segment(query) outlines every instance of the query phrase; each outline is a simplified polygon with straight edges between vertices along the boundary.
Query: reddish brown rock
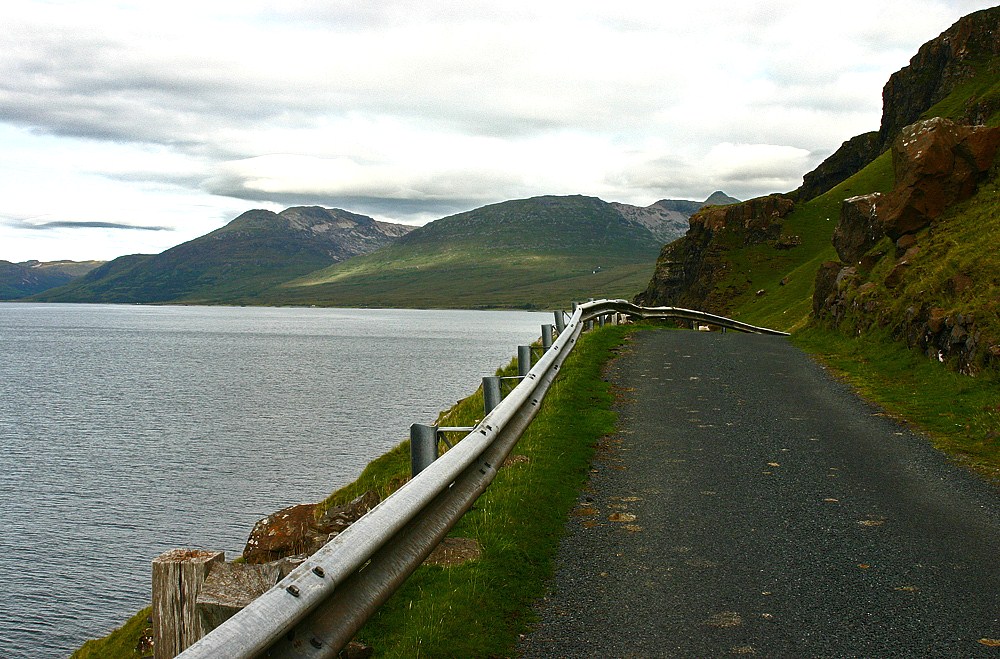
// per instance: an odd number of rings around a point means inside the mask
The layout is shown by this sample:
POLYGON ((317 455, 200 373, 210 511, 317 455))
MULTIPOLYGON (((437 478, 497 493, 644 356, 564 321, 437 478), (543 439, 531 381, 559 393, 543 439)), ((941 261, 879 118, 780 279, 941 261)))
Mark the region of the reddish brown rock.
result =
POLYGON ((317 517, 317 504, 302 504, 288 507, 258 521, 251 532, 243 552, 244 560, 250 564, 265 563, 289 556, 313 553, 379 503, 379 496, 373 491, 369 491, 344 505, 332 508, 317 517))
POLYGON ((896 181, 894 190, 877 201, 876 212, 886 234, 894 240, 924 228, 943 213, 948 206, 972 196, 993 163, 1000 145, 1000 128, 964 126, 942 118, 933 118, 907 126, 893 144, 892 152, 896 181))
POLYGON ((694 214, 689 221, 692 228, 698 226, 713 232, 727 228, 754 231, 768 230, 778 220, 789 214, 794 207, 794 202, 786 196, 775 194, 732 205, 707 207, 694 214))

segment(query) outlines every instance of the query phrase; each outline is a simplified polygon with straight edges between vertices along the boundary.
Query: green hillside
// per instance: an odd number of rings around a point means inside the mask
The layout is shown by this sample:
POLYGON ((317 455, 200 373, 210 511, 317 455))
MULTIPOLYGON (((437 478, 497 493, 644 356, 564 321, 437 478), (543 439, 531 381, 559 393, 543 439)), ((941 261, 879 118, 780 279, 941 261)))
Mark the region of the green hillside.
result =
POLYGON ((661 243, 644 225, 627 220, 609 204, 597 198, 580 196, 548 196, 499 203, 438 220, 412 232, 387 248, 319 271, 264 293, 256 302, 340 306, 443 307, 566 307, 572 301, 595 297, 630 297, 648 281, 661 243))
MULTIPOLYGON (((786 260, 778 262, 763 246, 731 253, 732 262, 749 273, 752 283, 745 294, 734 300, 734 313, 747 322, 791 330, 803 327, 810 317, 816 272, 822 262, 838 259, 831 242, 840 212, 841 202, 846 198, 876 192, 888 192, 894 184, 891 154, 888 150, 861 171, 824 194, 799 206, 786 218, 784 232, 802 236, 802 247, 789 251, 786 260), (765 290, 765 295, 757 296, 757 290, 765 290)), ((996 195, 998 173, 995 166, 992 179, 981 185, 976 196, 950 211, 947 219, 921 241, 928 243, 922 261, 925 265, 908 275, 906 292, 893 294, 897 310, 924 299, 929 291, 942 291, 941 280, 953 276, 962 269, 985 273, 976 280, 983 285, 978 295, 982 302, 971 305, 970 311, 984 311, 984 318, 991 315, 982 303, 1000 299, 996 272, 1000 274, 1000 257, 993 246, 1000 244, 1000 227, 997 223, 1000 207, 996 195), (975 260, 974 269, 968 262, 975 260)), ((921 118, 942 117, 963 121, 970 106, 995 107, 1000 99, 1000 57, 979 58, 976 65, 978 73, 924 113, 921 118)), ((1000 126, 1000 111, 994 109, 984 123, 990 126, 1000 126)))
POLYGON ((378 222, 371 218, 340 210, 297 206, 278 213, 262 210, 248 211, 221 228, 155 255, 133 255, 121 257, 69 284, 38 295, 35 300, 53 302, 80 302, 224 304, 244 303, 268 288, 358 254, 366 253, 390 243, 410 228, 378 222))

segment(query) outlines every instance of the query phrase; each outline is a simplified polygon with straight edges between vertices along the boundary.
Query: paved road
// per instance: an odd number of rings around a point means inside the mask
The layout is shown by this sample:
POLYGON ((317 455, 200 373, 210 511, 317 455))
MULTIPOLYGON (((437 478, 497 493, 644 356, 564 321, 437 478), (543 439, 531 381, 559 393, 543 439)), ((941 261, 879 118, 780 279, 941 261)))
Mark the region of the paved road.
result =
POLYGON ((589 488, 584 492, 561 547, 557 576, 541 609, 542 624, 520 647, 525 657, 999 657, 1000 632, 1000 491, 946 462, 928 443, 862 402, 782 338, 738 334, 650 331, 639 333, 609 374, 620 391, 620 431, 600 446, 589 488))

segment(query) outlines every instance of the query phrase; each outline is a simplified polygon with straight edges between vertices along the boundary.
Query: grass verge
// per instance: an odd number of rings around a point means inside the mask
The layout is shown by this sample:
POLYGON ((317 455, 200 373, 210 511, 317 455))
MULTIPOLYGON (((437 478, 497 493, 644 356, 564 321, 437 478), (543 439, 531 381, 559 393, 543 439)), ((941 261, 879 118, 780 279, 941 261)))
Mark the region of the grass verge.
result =
MULTIPOLYGON (((587 477, 596 440, 614 429, 615 416, 611 411, 612 396, 601 374, 602 368, 629 331, 628 327, 608 327, 583 336, 543 401, 540 412, 513 451, 525 458, 502 468, 491 486, 456 526, 451 535, 478 540, 483 554, 479 559, 454 567, 422 566, 360 632, 359 639, 374 647, 378 657, 477 657, 512 656, 519 634, 527 631, 534 618, 532 604, 544 593, 545 581, 553 573, 554 560, 567 517, 587 477)), ((481 412, 481 403, 470 399, 454 409, 446 420, 448 424, 472 422, 481 412)))
POLYGON ((71 655, 71 659, 136 659, 151 655, 151 651, 140 651, 139 647, 141 638, 150 627, 148 620, 152 609, 148 607, 138 612, 120 628, 100 639, 89 640, 75 652, 71 655))
POLYGON ((958 463, 974 470, 1000 485, 1000 375, 988 372, 974 378, 954 372, 889 337, 887 331, 874 331, 857 338, 847 336, 836 330, 811 326, 792 334, 792 342, 818 358, 868 400, 879 405, 891 414, 917 427, 928 436, 936 447, 958 463))

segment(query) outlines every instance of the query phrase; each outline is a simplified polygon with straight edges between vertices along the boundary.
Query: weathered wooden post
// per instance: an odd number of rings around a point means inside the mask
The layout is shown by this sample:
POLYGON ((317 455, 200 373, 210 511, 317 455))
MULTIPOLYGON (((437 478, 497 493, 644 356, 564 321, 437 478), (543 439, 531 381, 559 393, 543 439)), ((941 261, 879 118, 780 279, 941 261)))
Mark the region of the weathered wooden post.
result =
POLYGON ((543 353, 551 348, 553 341, 553 326, 550 324, 543 324, 541 327, 542 335, 541 333, 543 353))
POLYGON ((411 477, 415 477, 438 457, 438 442, 437 427, 421 424, 411 424, 410 431, 411 477))
POLYGON ((531 368, 531 345, 522 345, 518 347, 518 373, 520 377, 526 377, 531 368))
POLYGON ((197 597, 213 564, 224 561, 224 552, 201 550, 175 549, 159 555, 152 563, 152 613, 155 659, 171 659, 203 637, 208 631, 196 606, 197 597))
POLYGON ((497 376, 488 376, 483 378, 484 414, 488 414, 502 401, 501 386, 501 378, 497 376))

